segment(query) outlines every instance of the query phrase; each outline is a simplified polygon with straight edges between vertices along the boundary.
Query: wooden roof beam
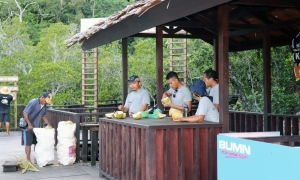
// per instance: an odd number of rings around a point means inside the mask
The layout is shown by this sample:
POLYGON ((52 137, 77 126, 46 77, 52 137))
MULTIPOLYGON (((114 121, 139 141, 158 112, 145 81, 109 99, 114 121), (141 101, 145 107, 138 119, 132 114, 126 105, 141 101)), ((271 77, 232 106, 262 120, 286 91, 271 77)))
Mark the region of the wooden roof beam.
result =
MULTIPOLYGON (((262 48, 262 46, 263 40, 261 39, 256 39, 258 40, 254 40, 250 42, 246 42, 242 44, 240 44, 242 47, 243 51, 246 50, 257 49, 262 48)), ((291 42, 289 39, 285 38, 280 38, 272 37, 271 45, 272 47, 281 46, 288 44, 291 42)), ((232 47, 231 46, 230 51, 239 51, 239 49, 232 47)))
POLYGON ((180 31, 184 29, 180 27, 178 27, 174 29, 173 32, 175 34, 180 31))
MULTIPOLYGON (((172 22, 163 24, 163 26, 174 26, 186 28, 208 28, 217 29, 217 26, 213 25, 213 24, 205 22, 201 22, 187 21, 174 21, 172 22)), ((245 25, 241 24, 230 24, 229 27, 229 29, 261 29, 265 26, 259 25, 253 25, 249 24, 245 25)))
MULTIPOLYGON (((215 18, 216 17, 208 17, 202 14, 199 14, 199 16, 208 22, 214 25, 215 25, 215 22, 217 21, 211 20, 215 18)), ((206 28, 204 29, 211 33, 217 36, 218 36, 218 28, 210 29, 211 28, 206 28)), ((229 37, 229 44, 230 44, 236 47, 241 49, 241 48, 237 42, 229 37)), ((230 26, 228 23, 228 27, 230 30, 230 26)))
POLYGON ((285 7, 294 8, 300 7, 300 1, 298 0, 284 0, 286 1, 280 0, 241 0, 237 1, 231 2, 228 4, 235 5, 243 5, 264 6, 281 7, 281 8, 285 7))
POLYGON ((164 29, 162 30, 169 34, 174 34, 172 31, 172 29, 168 29, 167 27, 163 26, 162 28, 164 29))
MULTIPOLYGON (((232 9, 232 14, 230 10, 229 19, 230 21, 243 18, 247 16, 250 16, 251 14, 249 12, 245 11, 242 10, 244 6, 240 5, 242 6, 237 6, 237 8, 233 10, 232 9), (237 10, 238 8, 239 10, 239 11, 237 10)), ((270 9, 270 7, 256 7, 256 12, 264 12, 270 9)))
MULTIPOLYGON (((199 34, 186 34, 188 35, 182 34, 163 34, 163 38, 179 38, 196 39, 212 39, 215 37, 199 34)), ((129 37, 146 37, 155 38, 156 36, 156 34, 144 33, 138 33, 129 37)))
MULTIPOLYGON (((243 9, 247 11, 253 15, 253 16, 261 21, 267 25, 269 24, 273 24, 277 22, 274 22, 267 17, 266 14, 258 12, 254 12, 256 11, 252 9, 252 8, 244 6, 243 9)), ((290 32, 284 29, 283 29, 278 30, 282 32, 281 33, 288 37, 288 38, 293 39, 293 37, 290 32)))
MULTIPOLYGON (((282 22, 266 25, 259 30, 260 29, 246 29, 238 30, 230 32, 230 37, 245 35, 249 34, 253 34, 259 32, 260 32, 264 29, 271 31, 271 30, 275 30, 290 26, 296 25, 300 24, 300 18, 292 20, 283 22, 282 22)), ((296 35, 294 34, 289 33, 290 38, 291 37, 293 37, 296 35)))

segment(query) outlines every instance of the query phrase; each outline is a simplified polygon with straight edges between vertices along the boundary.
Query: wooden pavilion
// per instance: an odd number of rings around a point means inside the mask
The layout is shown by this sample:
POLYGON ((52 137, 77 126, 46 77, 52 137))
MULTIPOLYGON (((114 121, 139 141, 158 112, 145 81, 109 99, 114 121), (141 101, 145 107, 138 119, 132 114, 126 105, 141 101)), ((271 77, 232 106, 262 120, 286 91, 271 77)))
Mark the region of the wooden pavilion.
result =
MULTIPOLYGON (((93 48, 109 43, 113 41, 122 39, 123 57, 122 55, 123 69, 123 97, 127 96, 127 68, 128 64, 127 53, 127 37, 151 37, 156 38, 157 98, 162 97, 163 89, 163 47, 162 42, 163 38, 196 38, 204 40, 214 46, 215 58, 215 69, 219 72, 220 104, 220 128, 211 135, 211 140, 215 140, 215 136, 218 132, 241 131, 259 131, 282 130, 283 126, 284 117, 279 117, 279 125, 277 119, 271 115, 271 55, 270 51, 271 47, 278 46, 289 45, 300 31, 300 0, 294 0, 191 0, 141 0, 110 16, 103 22, 96 24, 84 32, 77 34, 67 41, 67 48, 78 42, 84 51, 93 48), (228 52, 248 50, 262 48, 263 52, 264 72, 263 76, 264 82, 264 113, 260 115, 254 114, 237 116, 236 114, 230 114, 228 102, 229 91, 228 52), (152 34, 138 33, 152 27, 156 27, 156 34, 152 34), (176 34, 180 29, 188 32, 186 35, 176 34), (255 123, 251 122, 255 119, 255 123), (241 122, 245 122, 244 126, 241 122)), ((298 119, 292 117, 285 121, 285 135, 299 135, 298 119)), ((194 179, 216 179, 216 167, 215 162, 207 171, 196 169, 192 172, 202 171, 196 176, 190 176, 194 179)), ((147 169, 145 179, 160 179, 161 172, 157 171, 153 172, 147 169)), ((176 179, 185 179, 190 175, 186 170, 184 175, 178 175, 176 179)), ((118 175, 112 172, 107 176, 113 179, 120 179, 118 175)), ((214 156, 207 161, 217 161, 214 156)), ((210 151, 215 151, 215 147, 207 150, 210 151)), ((217 145, 211 141, 212 146, 217 145)), ((158 107, 162 108, 161 103, 158 107)))

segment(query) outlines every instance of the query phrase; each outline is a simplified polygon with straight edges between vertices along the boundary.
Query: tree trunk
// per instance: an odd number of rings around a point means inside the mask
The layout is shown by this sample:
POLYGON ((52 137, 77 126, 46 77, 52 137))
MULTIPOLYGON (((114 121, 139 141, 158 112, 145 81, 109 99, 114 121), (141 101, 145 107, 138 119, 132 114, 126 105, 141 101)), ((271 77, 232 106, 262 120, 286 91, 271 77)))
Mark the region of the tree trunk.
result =
POLYGON ((230 77, 233 81, 233 82, 235 85, 242 101, 244 103, 245 107, 247 110, 248 111, 252 111, 252 107, 247 98, 242 88, 241 84, 236 76, 234 71, 230 62, 229 63, 229 69, 230 77))

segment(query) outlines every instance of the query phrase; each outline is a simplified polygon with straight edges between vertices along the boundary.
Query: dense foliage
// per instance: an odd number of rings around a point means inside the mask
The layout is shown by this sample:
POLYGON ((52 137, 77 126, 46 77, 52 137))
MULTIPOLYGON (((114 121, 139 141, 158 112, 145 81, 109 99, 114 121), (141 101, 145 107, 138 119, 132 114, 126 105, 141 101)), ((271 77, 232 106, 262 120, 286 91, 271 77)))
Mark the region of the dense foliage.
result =
MULTIPOLYGON (((51 91, 54 95, 54 104, 59 105, 68 103, 75 104, 81 104, 81 50, 78 44, 66 50, 64 41, 79 32, 80 18, 106 17, 134 2, 125 0, 60 0, 56 1, 38 0, 34 1, 28 0, 7 0, 0 2, 0 17, 1 21, 0 28, 0 76, 7 76, 18 75, 20 80, 18 84, 19 88, 18 97, 18 104, 25 104, 31 99, 38 96, 43 91, 51 91)), ((233 110, 263 112, 263 63, 261 49, 241 52, 230 53, 230 96, 240 97, 244 94, 244 99, 240 99, 229 107, 233 110)), ((287 47, 277 47, 272 49, 272 109, 273 113, 293 114, 300 110, 299 92, 300 82, 296 82, 293 73, 293 67, 292 54, 287 47)), ((143 81, 143 87, 150 91, 152 100, 156 98, 156 63, 155 39, 147 38, 129 38, 129 75, 135 74, 140 76, 143 81)), ((99 100, 112 99, 121 99, 121 45, 120 41, 115 42, 99 47, 99 100)), ((200 40, 188 40, 188 84, 201 77, 204 71, 209 68, 213 68, 214 56, 212 46, 200 40)), ((169 70, 169 39, 164 39, 164 66, 165 75, 169 70)), ((9 83, 0 83, 9 85, 9 83)))

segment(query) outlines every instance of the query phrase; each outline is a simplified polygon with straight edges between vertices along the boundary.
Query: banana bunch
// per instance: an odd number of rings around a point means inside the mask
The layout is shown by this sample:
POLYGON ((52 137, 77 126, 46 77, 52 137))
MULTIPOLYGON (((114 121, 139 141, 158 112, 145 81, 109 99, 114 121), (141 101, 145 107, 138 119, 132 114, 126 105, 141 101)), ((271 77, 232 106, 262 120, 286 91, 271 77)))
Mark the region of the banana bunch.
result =
POLYGON ((18 160, 18 164, 19 166, 22 170, 22 174, 23 174, 27 171, 38 172, 39 170, 30 162, 26 159, 26 158, 22 157, 19 156, 15 158, 18 160))

